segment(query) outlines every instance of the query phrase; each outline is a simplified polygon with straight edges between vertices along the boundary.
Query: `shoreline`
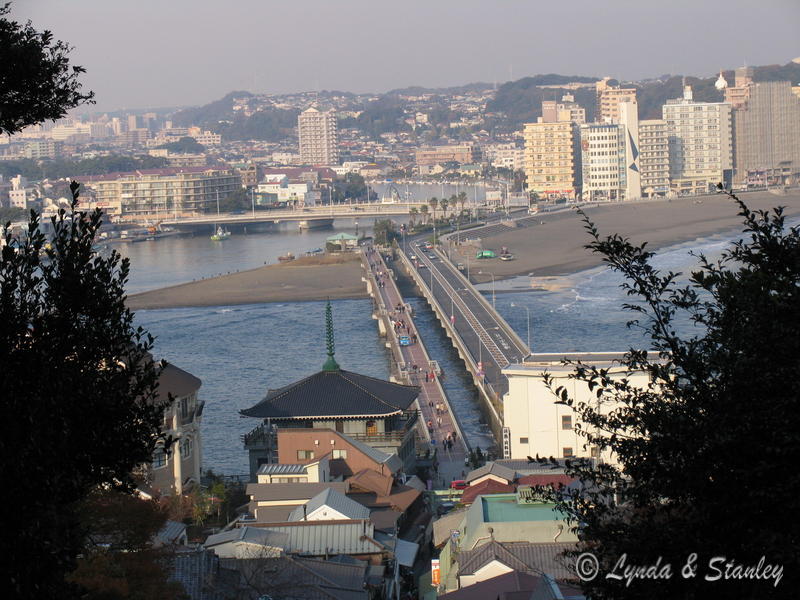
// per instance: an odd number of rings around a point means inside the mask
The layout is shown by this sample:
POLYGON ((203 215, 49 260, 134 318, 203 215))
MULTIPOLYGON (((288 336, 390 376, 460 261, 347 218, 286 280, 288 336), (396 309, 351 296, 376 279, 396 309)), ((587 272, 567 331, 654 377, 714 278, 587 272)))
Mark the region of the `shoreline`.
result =
MULTIPOLYGON (((328 299, 361 299, 369 297, 362 278, 363 272, 358 253, 336 255, 303 257, 292 261, 133 294, 128 297, 127 304, 131 310, 224 306, 278 302, 318 301, 328 299)), ((564 284, 558 279, 603 266, 602 259, 583 248, 590 239, 579 216, 572 209, 557 213, 541 213, 540 218, 546 223, 523 228, 514 228, 480 239, 479 247, 499 250, 501 246, 507 246, 516 257, 514 261, 504 262, 497 259, 476 260, 472 258, 477 247, 463 241, 453 262, 469 262, 471 279, 476 284, 504 281, 523 276, 532 276, 531 286, 519 286, 503 291, 547 291, 564 284)), ((720 195, 644 202, 588 206, 587 214, 597 226, 601 237, 616 232, 636 243, 647 241, 650 250, 657 251, 717 235, 741 232, 741 217, 737 216, 738 208, 729 198, 720 195)), ((742 198, 751 210, 770 209, 779 205, 787 207, 784 213, 788 221, 800 217, 800 191, 781 196, 767 193, 742 194, 742 198)), ((466 230, 464 238, 471 234, 477 237, 480 233, 466 230)))
MULTIPOLYGON (((602 259, 583 247, 591 240, 579 215, 573 209, 558 213, 542 213, 538 215, 544 223, 517 229, 512 228, 480 239, 479 247, 498 251, 505 245, 516 257, 514 261, 503 262, 498 259, 472 259, 477 247, 463 243, 459 248, 460 258, 454 255, 454 260, 466 263, 468 251, 472 281, 478 284, 504 280, 525 275, 544 279, 574 275, 603 265, 602 259)), ((738 214, 738 206, 724 195, 702 197, 591 206, 585 209, 587 215, 596 225, 601 239, 615 232, 637 244, 647 242, 649 250, 655 252, 716 235, 742 233, 742 219, 738 214)), ((752 211, 765 210, 778 206, 785 206, 784 215, 788 221, 800 217, 800 192, 794 190, 789 194, 780 196, 768 193, 749 193, 740 196, 752 211)))
POLYGON ((310 301, 332 299, 360 299, 369 297, 362 276, 361 260, 357 253, 337 255, 302 257, 290 262, 264 266, 244 271, 142 292, 128 296, 126 305, 132 310, 225 306, 279 302, 310 301))

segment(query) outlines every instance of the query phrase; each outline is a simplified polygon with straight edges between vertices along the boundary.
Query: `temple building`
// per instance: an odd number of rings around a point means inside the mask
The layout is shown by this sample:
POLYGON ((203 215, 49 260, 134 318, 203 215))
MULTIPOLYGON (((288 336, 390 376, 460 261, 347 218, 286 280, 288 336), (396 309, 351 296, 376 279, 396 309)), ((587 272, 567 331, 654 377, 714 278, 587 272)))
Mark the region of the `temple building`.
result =
POLYGON ((318 440, 309 435, 307 447, 292 449, 296 456, 292 462, 302 464, 314 462, 329 454, 335 460, 340 450, 324 435, 326 431, 338 432, 356 441, 389 454, 397 454, 402 462, 405 473, 413 473, 416 457, 416 442, 415 425, 418 420, 418 387, 402 385, 340 369, 334 357, 333 327, 330 304, 326 307, 327 342, 327 359, 321 371, 279 389, 270 389, 262 400, 250 408, 240 411, 240 415, 262 419, 262 423, 243 437, 245 447, 249 452, 251 481, 255 481, 260 465, 287 461, 287 451, 278 448, 278 430, 319 432, 318 440))

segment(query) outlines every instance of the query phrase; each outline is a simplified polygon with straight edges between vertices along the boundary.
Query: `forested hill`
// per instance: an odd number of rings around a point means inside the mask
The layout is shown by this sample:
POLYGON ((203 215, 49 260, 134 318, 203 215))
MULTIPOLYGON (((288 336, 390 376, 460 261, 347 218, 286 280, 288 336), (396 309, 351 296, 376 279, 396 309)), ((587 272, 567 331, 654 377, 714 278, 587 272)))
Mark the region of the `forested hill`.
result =
MULTIPOLYGON (((498 90, 495 98, 487 103, 487 112, 497 113, 497 124, 504 129, 513 130, 528 122, 534 122, 541 114, 541 100, 560 99, 562 94, 568 92, 573 94, 577 103, 587 109, 587 120, 593 120, 596 108, 596 96, 593 87, 574 90, 538 87, 544 85, 555 85, 571 82, 595 82, 598 78, 582 77, 568 77, 557 75, 538 75, 503 84, 498 90)), ((661 77, 660 79, 635 83, 623 82, 621 87, 636 87, 640 119, 660 119, 662 115, 662 106, 670 99, 682 97, 683 76, 678 75, 661 77)), ((796 85, 800 82, 800 64, 789 63, 785 65, 773 65, 754 67, 754 81, 789 81, 796 85)), ((718 73, 706 78, 686 77, 686 84, 692 86, 694 100, 712 102, 724 100, 723 94, 714 87, 718 73)), ((734 70, 727 70, 722 73, 730 85, 734 85, 734 70)))

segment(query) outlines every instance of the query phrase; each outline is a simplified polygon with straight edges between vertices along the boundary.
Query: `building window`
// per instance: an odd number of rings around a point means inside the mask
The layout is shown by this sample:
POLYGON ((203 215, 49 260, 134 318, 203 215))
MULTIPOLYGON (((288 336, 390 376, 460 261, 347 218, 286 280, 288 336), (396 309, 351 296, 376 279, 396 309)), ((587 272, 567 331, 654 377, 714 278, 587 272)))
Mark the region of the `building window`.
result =
POLYGON ((314 451, 310 450, 298 450, 297 452, 297 456, 298 460, 314 459, 315 453, 314 455, 314 451))
POLYGON ((370 420, 366 422, 366 434, 369 435, 374 435, 378 434, 376 421, 372 420, 370 420))
POLYGON ((572 447, 565 447, 561 450, 563 450, 563 458, 569 458, 573 457, 573 451, 572 447))
POLYGON ((561 426, 562 430, 571 430, 572 428, 572 416, 570 415, 563 415, 561 418, 561 426))
POLYGON ((527 437, 522 437, 519 439, 519 443, 522 444, 528 444, 529 442, 529 438, 527 437))
POLYGON ((155 469, 161 468, 166 466, 167 460, 167 456, 165 451, 163 447, 157 447, 155 451, 153 456, 152 467, 155 469))
POLYGON ((332 458, 335 459, 346 459, 347 457, 347 450, 345 449, 334 449, 332 452, 332 458))
POLYGON ((180 450, 180 454, 182 459, 186 459, 190 457, 192 452, 193 442, 192 437, 182 437, 179 442, 180 450))

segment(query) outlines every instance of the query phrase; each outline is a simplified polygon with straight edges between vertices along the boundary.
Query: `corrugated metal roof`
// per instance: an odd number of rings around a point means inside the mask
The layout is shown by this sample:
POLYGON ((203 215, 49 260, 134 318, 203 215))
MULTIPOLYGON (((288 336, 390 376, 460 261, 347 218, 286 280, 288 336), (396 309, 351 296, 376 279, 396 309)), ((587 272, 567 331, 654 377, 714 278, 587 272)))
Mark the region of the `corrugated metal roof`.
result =
POLYGON ((419 387, 401 385, 343 370, 336 371, 321 371, 292 384, 276 390, 269 390, 265 398, 251 408, 239 412, 244 416, 279 419, 294 419, 330 417, 368 416, 383 417, 398 414, 407 409, 417 397, 419 393, 419 387))
POLYGON ((374 530, 372 523, 367 520, 352 521, 303 521, 292 523, 269 525, 268 530, 289 534, 286 549, 286 553, 303 554, 318 556, 329 554, 373 554, 382 552, 382 547, 373 540, 374 530))
POLYGON ((317 510, 326 506, 339 513, 345 518, 354 519, 368 519, 370 513, 369 509, 332 488, 324 490, 312 498, 304 505, 299 506, 290 513, 288 521, 302 521, 304 516, 312 513, 317 510))
POLYGON ((289 536, 272 531, 255 527, 245 527, 233 529, 209 536, 204 543, 204 547, 211 547, 225 543, 236 542, 240 542, 263 545, 278 548, 284 548, 287 540, 289 536))
POLYGON ((257 474, 267 474, 271 475, 286 474, 306 474, 306 465, 302 464, 287 464, 265 463, 258 469, 257 474))

